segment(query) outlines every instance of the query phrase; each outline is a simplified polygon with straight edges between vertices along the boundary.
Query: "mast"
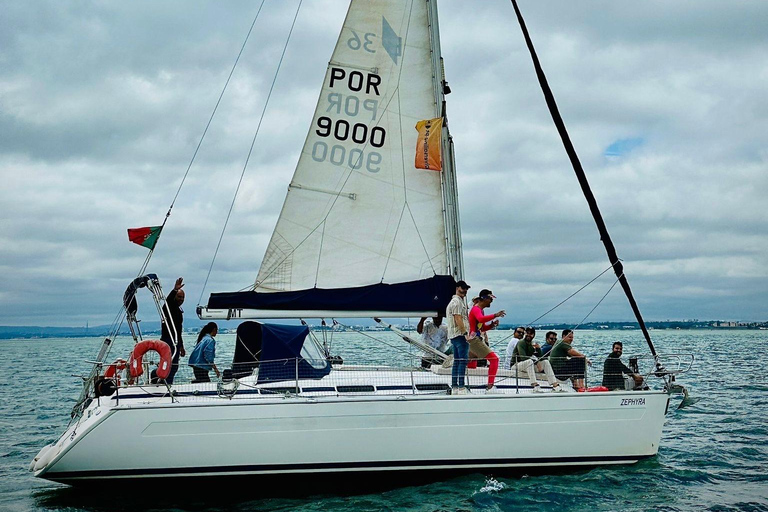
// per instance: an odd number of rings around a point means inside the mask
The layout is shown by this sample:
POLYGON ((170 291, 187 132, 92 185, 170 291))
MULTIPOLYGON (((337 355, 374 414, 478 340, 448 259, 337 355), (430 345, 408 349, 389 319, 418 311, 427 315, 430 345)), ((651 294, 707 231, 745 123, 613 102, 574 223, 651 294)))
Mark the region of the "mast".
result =
POLYGON ((539 61, 521 13, 515 0, 511 0, 514 8, 533 62, 538 79, 548 107, 569 158, 593 217, 605 248, 610 262, 626 296, 659 369, 660 365, 656 351, 638 306, 634 298, 623 268, 598 207, 596 199, 590 188, 588 181, 566 129, 553 95, 539 61))
POLYGON ((453 141, 448 128, 445 95, 448 91, 444 73, 443 60, 441 55, 437 6, 437 0, 427 0, 427 6, 434 91, 435 99, 435 117, 442 117, 444 121, 442 133, 442 153, 443 157, 442 186, 446 240, 446 250, 448 265, 447 274, 452 275, 457 281, 464 278, 464 269, 458 201, 458 194, 453 141))

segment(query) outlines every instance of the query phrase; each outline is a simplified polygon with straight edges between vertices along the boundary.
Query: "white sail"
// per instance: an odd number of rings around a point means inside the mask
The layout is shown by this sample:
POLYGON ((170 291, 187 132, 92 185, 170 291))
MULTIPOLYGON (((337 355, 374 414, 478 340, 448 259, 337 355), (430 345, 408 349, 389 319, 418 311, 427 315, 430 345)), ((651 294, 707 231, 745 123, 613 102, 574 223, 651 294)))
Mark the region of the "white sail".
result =
POLYGON ((256 291, 290 291, 316 287, 335 288, 408 281, 450 272, 446 252, 446 239, 440 171, 416 169, 414 164, 417 135, 415 124, 421 120, 440 117, 440 98, 436 98, 435 80, 442 80, 434 71, 428 22, 428 3, 422 0, 384 1, 352 1, 328 67, 315 114, 275 229, 260 268, 255 286, 256 291))

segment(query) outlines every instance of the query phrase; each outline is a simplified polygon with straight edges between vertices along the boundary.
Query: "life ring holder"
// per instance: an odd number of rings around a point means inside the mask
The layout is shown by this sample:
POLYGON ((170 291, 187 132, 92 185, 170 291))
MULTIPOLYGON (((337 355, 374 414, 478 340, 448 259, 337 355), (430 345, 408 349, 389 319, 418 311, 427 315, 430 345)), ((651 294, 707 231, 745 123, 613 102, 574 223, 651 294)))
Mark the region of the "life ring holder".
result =
POLYGON ((157 377, 161 379, 165 379, 170 375, 172 361, 170 345, 160 340, 145 340, 136 344, 130 356, 128 363, 129 372, 132 379, 136 379, 143 374, 143 368, 142 359, 145 353, 151 350, 157 352, 160 356, 160 360, 157 371, 157 377))
POLYGON ((114 379, 117 386, 121 385, 120 384, 120 380, 121 374, 128 366, 128 362, 124 359, 118 358, 113 363, 108 365, 103 375, 104 379, 114 379))

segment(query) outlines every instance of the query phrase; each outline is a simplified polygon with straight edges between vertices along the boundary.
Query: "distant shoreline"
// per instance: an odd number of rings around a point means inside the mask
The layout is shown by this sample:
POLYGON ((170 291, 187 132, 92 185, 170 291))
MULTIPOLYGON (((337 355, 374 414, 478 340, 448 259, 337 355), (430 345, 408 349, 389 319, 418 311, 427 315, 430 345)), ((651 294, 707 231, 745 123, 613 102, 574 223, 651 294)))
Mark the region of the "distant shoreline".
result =
MULTIPOLYGON (((106 337, 109 333, 109 326, 79 327, 2 326, 0 327, 0 339, 31 339, 62 338, 95 337, 106 337)), ((646 326, 651 330, 689 330, 694 329, 717 330, 768 330, 768 322, 698 321, 668 321, 646 322, 646 326)), ((583 330, 639 330, 638 322, 591 322, 577 326, 583 330)), ((377 325, 358 325, 344 326, 338 325, 334 328, 326 326, 312 325, 314 330, 334 330, 342 332, 369 331, 382 331, 386 329, 377 325)), ((558 331, 568 328, 573 328, 573 324, 565 323, 535 324, 538 330, 553 330, 558 331)), ((154 325, 145 325, 144 336, 160 336, 159 324, 154 325)), ((202 326, 202 322, 191 322, 187 329, 190 334, 195 333, 202 326)), ((402 330, 415 330, 415 322, 398 325, 402 330)), ((512 330, 519 324, 502 324, 496 329, 501 330, 512 330)), ((234 332, 235 328, 229 329, 222 325, 221 332, 234 332)), ((121 330, 120 335, 131 335, 127 329, 121 330)))

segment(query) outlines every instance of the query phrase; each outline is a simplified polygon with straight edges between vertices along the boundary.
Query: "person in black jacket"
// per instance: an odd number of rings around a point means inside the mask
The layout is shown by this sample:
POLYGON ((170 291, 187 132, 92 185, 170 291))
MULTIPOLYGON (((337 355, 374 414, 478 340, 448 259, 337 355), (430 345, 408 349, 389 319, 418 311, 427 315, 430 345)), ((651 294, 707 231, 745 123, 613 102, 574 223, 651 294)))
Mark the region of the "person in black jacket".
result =
POLYGON ((611 390, 625 390, 624 373, 633 377, 636 386, 642 384, 643 377, 632 372, 632 370, 623 364, 620 359, 623 352, 623 344, 620 342, 613 342, 612 351, 609 355, 604 364, 602 386, 609 388, 611 390))
MULTIPOLYGON (((172 361, 172 366, 171 371, 166 381, 169 385, 172 383, 179 366, 179 358, 186 355, 182 339, 183 311, 181 307, 185 298, 185 293, 183 289, 183 278, 180 277, 176 280, 174 288, 168 295, 166 299, 166 304, 163 309, 164 315, 169 315, 173 323, 175 338, 177 345, 172 361)), ((170 326, 163 322, 162 327, 161 340, 169 345, 173 354, 174 352, 174 345, 173 336, 171 335, 170 326)))

